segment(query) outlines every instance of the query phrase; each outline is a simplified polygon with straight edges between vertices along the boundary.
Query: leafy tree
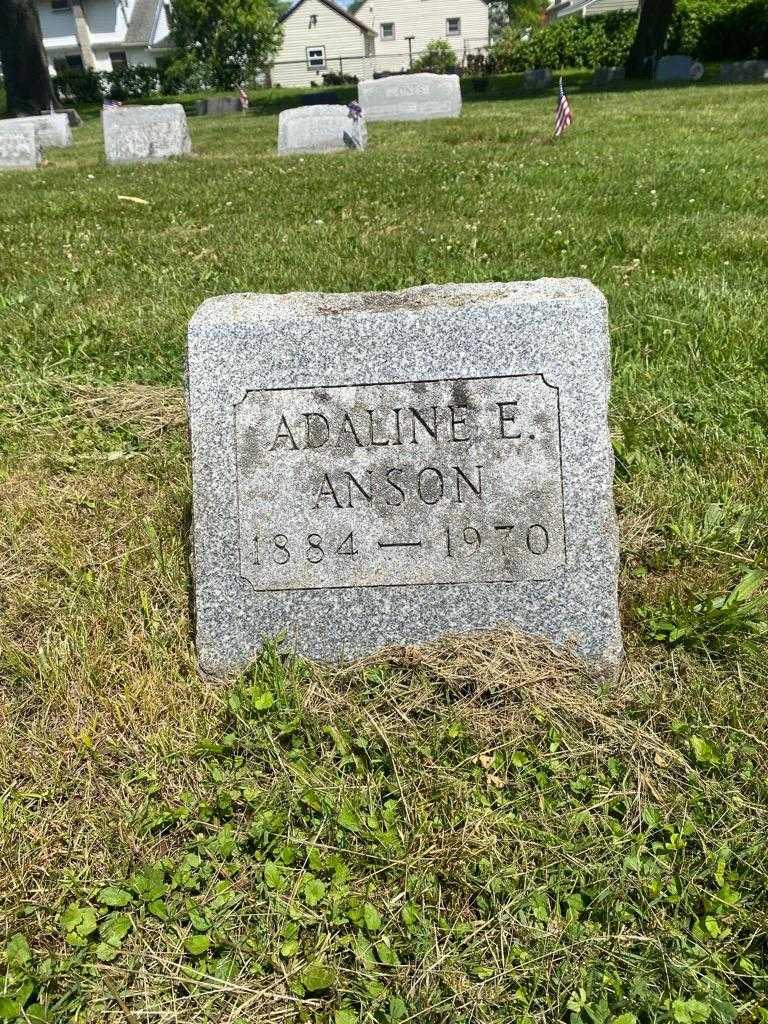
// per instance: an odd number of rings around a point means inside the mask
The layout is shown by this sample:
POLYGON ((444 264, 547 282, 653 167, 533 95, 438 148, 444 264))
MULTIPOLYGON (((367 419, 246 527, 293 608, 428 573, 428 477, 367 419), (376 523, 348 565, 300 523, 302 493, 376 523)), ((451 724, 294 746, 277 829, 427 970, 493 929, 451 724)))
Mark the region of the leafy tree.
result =
POLYGON ((0 0, 0 56, 7 95, 8 115, 37 114, 52 107, 58 108, 59 104, 49 74, 47 61, 43 46, 41 29, 35 0, 0 0))
POLYGON ((492 40, 496 40, 509 25, 518 35, 523 31, 535 28, 541 24, 542 13, 547 5, 547 0, 488 0, 490 33, 492 40))
POLYGON ((171 32, 177 46, 201 65, 208 84, 227 89, 250 79, 267 65, 280 44, 283 35, 277 20, 281 8, 276 0, 175 0, 171 12, 171 32))
POLYGON ((644 0, 640 8, 640 14, 635 37, 625 64, 627 77, 649 77, 652 72, 653 59, 661 54, 675 9, 675 0, 644 0))
POLYGON ((456 53, 452 46, 445 39, 436 39, 427 43, 421 54, 413 64, 413 71, 428 71, 438 73, 448 73, 456 67, 458 61, 456 53))

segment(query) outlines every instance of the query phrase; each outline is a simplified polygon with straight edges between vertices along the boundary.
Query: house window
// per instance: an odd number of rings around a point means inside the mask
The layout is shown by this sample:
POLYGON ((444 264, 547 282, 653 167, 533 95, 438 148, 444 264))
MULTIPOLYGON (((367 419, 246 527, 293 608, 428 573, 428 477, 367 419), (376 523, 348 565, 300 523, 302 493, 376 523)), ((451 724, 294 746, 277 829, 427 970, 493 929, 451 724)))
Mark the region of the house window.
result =
POLYGON ((67 70, 83 70, 84 68, 83 61, 81 55, 77 54, 78 55, 66 55, 64 58, 64 68, 67 70))
POLYGON ((112 70, 116 70, 123 69, 128 67, 127 55, 125 51, 110 51, 109 55, 112 67, 112 70))
POLYGON ((69 4, 69 0, 51 0, 50 5, 52 11, 57 12, 67 11, 70 9, 69 4))
POLYGON ((446 35, 451 36, 457 36, 461 35, 461 21, 460 17, 450 17, 446 19, 446 35))
POLYGON ((395 23, 391 22, 384 22, 380 24, 380 36, 382 40, 395 40, 395 23))
POLYGON ((326 67, 325 50, 325 46, 313 46, 306 48, 307 64, 308 69, 322 69, 326 67))

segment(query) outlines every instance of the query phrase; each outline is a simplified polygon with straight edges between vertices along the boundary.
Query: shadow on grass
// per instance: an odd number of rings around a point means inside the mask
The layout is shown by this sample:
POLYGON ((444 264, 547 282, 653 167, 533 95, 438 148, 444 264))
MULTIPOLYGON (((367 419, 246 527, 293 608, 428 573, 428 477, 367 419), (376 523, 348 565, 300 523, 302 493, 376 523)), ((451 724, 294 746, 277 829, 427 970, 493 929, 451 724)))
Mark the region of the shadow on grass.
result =
MULTIPOLYGON (((574 95, 600 93, 627 93, 676 90, 723 85, 717 76, 718 64, 706 68, 705 76, 699 82, 659 82, 649 79, 637 79, 597 86, 592 83, 593 69, 566 70, 561 73, 567 93, 574 95)), ((537 99, 556 96, 556 83, 560 73, 553 72, 554 84, 546 90, 532 90, 523 88, 523 73, 515 73, 477 77, 466 77, 461 80, 462 101, 466 104, 506 100, 537 99)), ((287 89, 276 88, 262 91, 253 97, 247 114, 217 115, 234 117, 275 116, 283 110, 303 106, 302 100, 308 93, 307 88, 287 89)), ((154 105, 173 102, 182 104, 188 116, 197 118, 197 100, 230 93, 196 93, 179 96, 154 96, 127 100, 126 104, 154 105)), ((311 89, 312 98, 332 94, 334 102, 347 103, 357 99, 357 87, 353 85, 311 89)), ((86 105, 76 108, 85 122, 99 117, 101 108, 96 105, 86 105)), ((758 86, 765 83, 738 83, 758 86)))

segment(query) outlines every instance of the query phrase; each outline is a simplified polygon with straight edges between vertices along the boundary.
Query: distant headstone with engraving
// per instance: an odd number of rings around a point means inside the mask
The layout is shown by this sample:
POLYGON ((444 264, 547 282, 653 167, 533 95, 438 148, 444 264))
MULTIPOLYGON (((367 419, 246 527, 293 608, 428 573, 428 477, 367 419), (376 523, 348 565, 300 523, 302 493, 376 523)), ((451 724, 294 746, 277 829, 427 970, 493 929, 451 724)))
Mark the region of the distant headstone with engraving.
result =
POLYGON ((533 91, 537 91, 547 89, 551 87, 553 80, 552 74, 550 68, 534 68, 524 71, 523 78, 523 86, 526 90, 533 91))
POLYGON ((239 97, 213 97, 197 101, 196 106, 196 113, 200 116, 219 116, 242 112, 242 105, 239 97))
POLYGON ((690 81, 693 62, 691 57, 686 55, 667 55, 658 60, 655 71, 655 79, 660 82, 667 82, 690 81))
POLYGON ((768 81, 768 60, 748 60, 737 62, 721 64, 719 75, 720 81, 732 83, 742 83, 758 81, 768 81))
POLYGON ((107 163, 127 163, 160 161, 169 157, 187 155, 192 151, 185 112, 181 104, 161 104, 163 105, 129 106, 105 108, 102 112, 102 122, 107 163))
POLYGON ((624 66, 607 66, 596 68, 593 74, 592 83, 593 87, 605 87, 620 82, 624 82, 626 77, 626 72, 624 66))
POLYGON ((40 164, 42 157, 41 147, 38 133, 34 125, 21 123, 16 119, 0 120, 0 170, 31 169, 36 169, 40 164))
POLYGON ((586 280, 547 280, 520 283, 425 286, 394 293, 344 294, 230 295, 209 300, 199 308, 188 327, 187 378, 192 453, 194 574, 197 651, 201 673, 217 677, 243 668, 256 656, 264 639, 282 632, 301 655, 330 660, 371 652, 383 644, 424 641, 447 631, 472 631, 506 623, 577 651, 600 673, 616 674, 623 656, 617 605, 618 538, 612 492, 613 456, 607 421, 610 369, 607 309, 602 294, 586 280))
POLYGON ((368 121, 408 121, 458 117, 461 113, 462 105, 459 79, 457 75, 445 75, 430 73, 418 73, 363 81, 358 84, 358 99, 368 121))
POLYGON ((367 143, 367 134, 364 118, 351 116, 348 106, 331 104, 294 108, 282 111, 279 116, 278 129, 278 155, 289 155, 295 153, 308 153, 329 152, 346 149, 364 149, 367 143))
POLYGON ((16 118, 16 123, 28 123, 36 129, 40 143, 43 148, 54 147, 67 147, 72 145, 73 138, 68 115, 64 112, 56 112, 35 116, 29 116, 16 118))

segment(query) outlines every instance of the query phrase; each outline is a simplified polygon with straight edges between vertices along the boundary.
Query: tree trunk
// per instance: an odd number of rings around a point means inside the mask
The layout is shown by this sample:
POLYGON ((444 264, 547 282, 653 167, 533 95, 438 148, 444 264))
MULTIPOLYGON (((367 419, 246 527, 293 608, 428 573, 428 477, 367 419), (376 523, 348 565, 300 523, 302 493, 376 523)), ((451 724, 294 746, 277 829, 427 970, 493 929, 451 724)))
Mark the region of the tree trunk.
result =
POLYGON ((61 109, 54 91, 43 46, 41 29, 36 6, 34 0, 0 0, 0 54, 7 96, 7 113, 12 116, 22 114, 37 114, 50 108, 61 109))
POLYGON ((90 32, 84 14, 82 4, 77 0, 70 0, 70 6, 75 26, 75 33, 84 68, 89 69, 95 69, 96 63, 91 44, 90 32))
POLYGON ((669 28, 674 10, 675 0, 643 0, 636 32, 625 66, 627 77, 633 78, 651 77, 653 73, 653 62, 661 53, 669 28))

